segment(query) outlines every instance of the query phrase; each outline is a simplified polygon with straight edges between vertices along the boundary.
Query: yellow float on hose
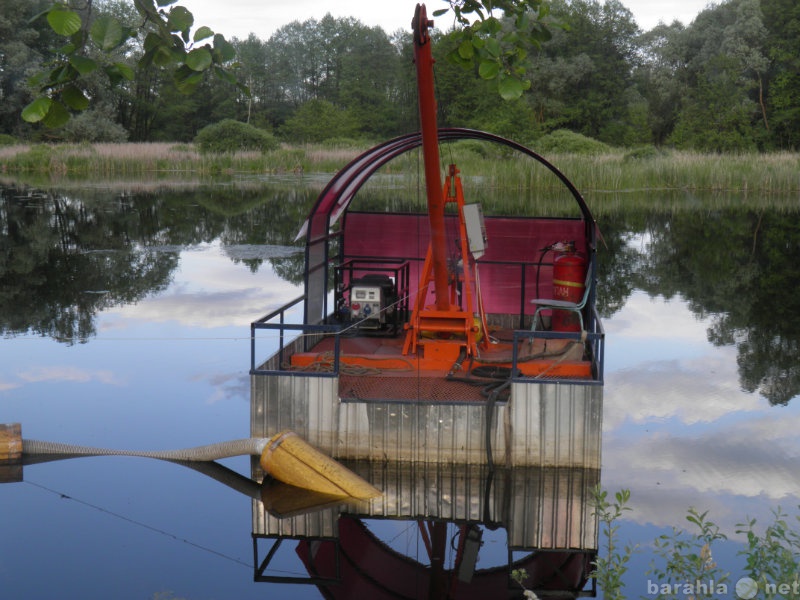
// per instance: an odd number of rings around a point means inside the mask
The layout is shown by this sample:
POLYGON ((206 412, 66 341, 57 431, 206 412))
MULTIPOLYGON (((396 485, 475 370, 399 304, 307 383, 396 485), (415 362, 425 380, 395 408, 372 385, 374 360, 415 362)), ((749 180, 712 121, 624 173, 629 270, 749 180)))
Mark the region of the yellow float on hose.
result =
POLYGON ((287 430, 279 433, 269 439, 261 455, 260 465, 270 476, 294 486, 336 496, 347 496, 359 499, 379 498, 383 493, 366 481, 334 460, 312 447, 295 433, 287 430))

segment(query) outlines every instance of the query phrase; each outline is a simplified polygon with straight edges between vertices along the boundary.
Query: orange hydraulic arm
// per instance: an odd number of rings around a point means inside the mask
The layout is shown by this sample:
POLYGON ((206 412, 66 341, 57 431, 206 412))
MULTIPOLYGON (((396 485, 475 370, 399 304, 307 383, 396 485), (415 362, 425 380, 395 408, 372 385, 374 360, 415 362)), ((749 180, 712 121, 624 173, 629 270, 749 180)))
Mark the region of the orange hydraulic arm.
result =
POLYGON ((416 65, 423 154, 430 235, 430 243, 423 268, 414 308, 406 326, 407 330, 403 353, 412 355, 416 352, 423 333, 427 334, 430 354, 442 356, 446 345, 457 353, 464 347, 470 357, 477 354, 478 332, 485 329, 485 321, 476 326, 474 286, 470 273, 471 260, 468 251, 463 209, 464 203, 457 169, 451 164, 448 180, 443 190, 439 150, 431 44, 429 29, 433 24, 427 17, 425 6, 417 4, 413 23, 415 58, 416 65), (445 220, 445 205, 448 201, 455 203, 458 209, 460 266, 453 264, 453 272, 448 268, 445 220), (432 283, 436 302, 430 306, 424 306, 428 287, 432 283), (457 291, 459 281, 464 282, 460 300, 457 291))
POLYGON ((414 34, 414 52, 417 76, 419 110, 420 116, 427 200, 430 227, 431 255, 436 303, 437 310, 444 311, 449 310, 448 277, 446 257, 447 251, 445 231, 444 206, 438 140, 438 131, 433 73, 433 60, 428 29, 434 23, 427 18, 425 5, 417 4, 413 25, 414 34))

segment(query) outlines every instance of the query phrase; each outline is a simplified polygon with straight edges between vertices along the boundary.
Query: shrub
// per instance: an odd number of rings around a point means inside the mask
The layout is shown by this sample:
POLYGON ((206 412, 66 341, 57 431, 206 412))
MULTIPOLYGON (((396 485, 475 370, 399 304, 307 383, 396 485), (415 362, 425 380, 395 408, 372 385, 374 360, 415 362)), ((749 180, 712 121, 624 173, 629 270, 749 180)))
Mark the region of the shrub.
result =
POLYGON ((100 142, 119 143, 127 141, 128 133, 124 127, 115 122, 101 111, 88 110, 77 115, 70 119, 60 132, 61 139, 66 142, 74 143, 79 142, 100 142))
POLYGON ((209 125, 200 130, 194 140, 201 153, 232 153, 244 151, 256 151, 265 152, 276 149, 279 145, 274 136, 269 132, 232 119, 225 119, 217 123, 209 125))
POLYGON ((537 151, 546 154, 579 154, 590 155, 606 153, 611 149, 607 144, 580 134, 567 130, 557 130, 540 138, 535 142, 534 147, 537 151))
POLYGON ((664 156, 665 152, 652 145, 645 145, 630 150, 626 152, 623 158, 624 161, 641 160, 645 160, 657 158, 664 156))
POLYGON ((19 143, 17 139, 13 136, 6 134, 0 134, 0 147, 5 146, 11 146, 19 143))

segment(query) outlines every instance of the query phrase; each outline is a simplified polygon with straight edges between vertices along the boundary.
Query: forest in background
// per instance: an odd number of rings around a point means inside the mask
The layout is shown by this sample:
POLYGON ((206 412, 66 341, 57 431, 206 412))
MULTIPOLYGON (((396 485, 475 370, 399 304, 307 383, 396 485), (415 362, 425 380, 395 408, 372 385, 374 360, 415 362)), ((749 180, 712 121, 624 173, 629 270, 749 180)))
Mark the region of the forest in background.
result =
MULTIPOLYGON (((502 101, 494 83, 445 59, 455 43, 447 31, 438 31, 433 42, 441 126, 481 128, 526 144, 554 131, 569 130, 620 148, 651 145, 715 152, 798 150, 800 144, 800 5, 794 0, 729 0, 708 6, 689 26, 676 22, 641 32, 629 10, 619 1, 555 0, 551 1, 552 38, 528 54, 531 88, 518 100, 502 101)), ((21 141, 152 141, 189 142, 206 126, 229 118, 248 123, 296 144, 341 139, 379 140, 418 129, 411 31, 386 32, 351 18, 325 17, 286 24, 264 41, 254 32, 245 39, 231 39, 239 58, 235 76, 251 90, 249 95, 225 80, 206 78, 194 94, 180 94, 168 72, 155 66, 137 70, 134 79, 110 88, 100 77, 86 79, 92 105, 57 131, 23 122, 19 114, 34 95, 27 79, 49 61, 48 52, 58 44, 44 19, 32 19, 50 0, 0 0, 0 133, 21 141)), ((111 14, 135 26, 138 14, 126 0, 95 0, 93 15, 111 14)), ((134 40, 117 50, 116 60, 134 65, 144 49, 134 40)))

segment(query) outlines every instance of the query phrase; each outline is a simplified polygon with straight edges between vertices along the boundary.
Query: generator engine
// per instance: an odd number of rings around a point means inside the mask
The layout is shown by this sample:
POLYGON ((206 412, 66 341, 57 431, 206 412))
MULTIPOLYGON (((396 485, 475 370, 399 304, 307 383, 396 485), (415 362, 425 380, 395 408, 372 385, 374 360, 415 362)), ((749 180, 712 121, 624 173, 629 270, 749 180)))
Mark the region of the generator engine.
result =
POLYGON ((359 324, 359 328, 376 330, 385 328, 387 324, 394 323, 395 313, 394 305, 397 300, 396 285, 389 276, 381 274, 369 274, 352 281, 350 293, 350 319, 359 324))

